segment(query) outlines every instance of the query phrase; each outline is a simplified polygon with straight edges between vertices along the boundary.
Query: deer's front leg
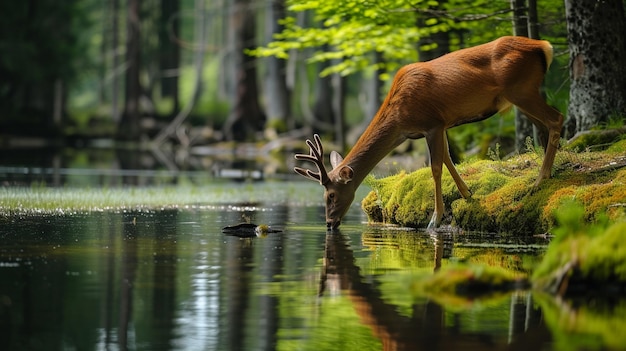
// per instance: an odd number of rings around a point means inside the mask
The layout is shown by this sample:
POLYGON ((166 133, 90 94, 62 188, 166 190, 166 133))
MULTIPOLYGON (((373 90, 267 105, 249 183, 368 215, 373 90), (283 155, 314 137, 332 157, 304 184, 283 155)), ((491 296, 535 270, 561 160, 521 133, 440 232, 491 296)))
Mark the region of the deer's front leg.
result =
POLYGON ((442 167, 444 158, 445 134, 443 131, 438 131, 430 134, 426 137, 430 155, 431 169, 435 186, 434 190, 435 204, 433 215, 428 225, 427 229, 434 229, 439 226, 444 212, 444 205, 443 201, 441 180, 442 176, 442 167))

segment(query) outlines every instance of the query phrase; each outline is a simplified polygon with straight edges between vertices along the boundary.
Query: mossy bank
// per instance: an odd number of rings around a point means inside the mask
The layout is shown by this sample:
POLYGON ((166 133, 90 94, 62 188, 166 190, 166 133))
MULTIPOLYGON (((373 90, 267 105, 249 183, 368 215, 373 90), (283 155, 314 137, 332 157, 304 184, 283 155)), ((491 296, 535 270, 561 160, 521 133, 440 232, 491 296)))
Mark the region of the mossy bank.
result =
MULTIPOLYGON (((604 150, 577 152, 564 147, 557 154, 551 179, 544 180, 539 187, 533 187, 542 159, 541 152, 530 152, 513 157, 505 161, 497 160, 480 160, 463 163, 457 168, 473 194, 470 199, 463 199, 448 172, 444 171, 442 183, 444 201, 447 210, 443 223, 451 224, 462 229, 517 234, 533 235, 549 231, 556 222, 556 212, 565 201, 575 200, 583 205, 585 219, 593 222, 600 213, 605 214, 611 220, 626 219, 626 139, 614 143, 604 150)), ((424 168, 408 174, 403 172, 386 178, 378 179, 369 178, 368 182, 373 189, 362 202, 362 207, 371 222, 379 222, 419 228, 427 226, 433 211, 434 201, 434 187, 430 168, 424 168)))

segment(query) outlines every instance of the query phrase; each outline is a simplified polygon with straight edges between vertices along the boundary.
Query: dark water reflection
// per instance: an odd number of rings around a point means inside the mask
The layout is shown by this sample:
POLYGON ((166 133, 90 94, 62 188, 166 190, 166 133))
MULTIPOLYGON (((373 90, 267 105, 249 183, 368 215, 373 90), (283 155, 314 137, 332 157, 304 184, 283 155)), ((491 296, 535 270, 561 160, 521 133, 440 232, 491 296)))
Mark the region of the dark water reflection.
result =
MULTIPOLYGON (((412 293, 412 279, 458 260, 480 259, 518 271, 528 271, 543 253, 543 242, 511 243, 510 239, 493 237, 471 237, 463 234, 435 237, 420 233, 384 231, 358 224, 344 226, 341 233, 327 234, 320 224, 321 208, 271 207, 227 207, 223 210, 178 210, 119 213, 106 212, 83 215, 0 219, 0 350, 61 350, 65 349, 158 350, 493 350, 557 349, 554 339, 570 334, 550 328, 541 307, 528 292, 514 293, 489 302, 474 302, 465 307, 412 293), (241 221, 243 217, 282 228, 283 233, 273 233, 264 238, 240 238, 221 234, 221 227, 241 221)), ((347 223, 359 223, 362 219, 357 209, 351 213, 347 223)))

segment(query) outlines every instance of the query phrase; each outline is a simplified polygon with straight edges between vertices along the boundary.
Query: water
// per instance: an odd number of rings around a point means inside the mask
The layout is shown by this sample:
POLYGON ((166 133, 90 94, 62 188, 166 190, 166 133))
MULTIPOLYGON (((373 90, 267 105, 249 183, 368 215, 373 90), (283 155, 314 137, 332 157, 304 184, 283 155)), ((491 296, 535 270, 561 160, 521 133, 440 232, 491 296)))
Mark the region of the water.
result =
MULTIPOLYGON (((325 232, 323 209, 312 201, 262 203, 229 203, 162 210, 99 211, 66 215, 22 215, 0 217, 0 350, 418 350, 587 350, 626 349, 626 301, 620 297, 592 297, 573 301, 556 299, 530 291, 518 291, 482 299, 425 295, 414 290, 415 282, 442 267, 468 262, 500 266, 521 275, 529 274, 541 259, 549 241, 542 238, 513 238, 489 234, 454 232, 437 235, 367 225, 358 205, 354 205, 338 234, 325 232), (245 221, 268 224, 283 231, 262 237, 242 238, 223 234, 220 228, 245 221)), ((70 169, 59 172, 66 187, 99 185, 70 169)), ((155 175, 141 173, 137 175, 124 173, 123 177, 139 176, 140 183, 155 184, 155 175)), ((106 186, 120 184, 115 176, 105 176, 106 186)), ((10 185, 24 181, 9 174, 10 185)))
MULTIPOLYGON (((513 331, 508 325, 512 296, 493 306, 455 313, 432 301, 410 295, 411 274, 431 274, 436 263, 436 238, 415 232, 379 230, 363 225, 358 211, 352 211, 341 233, 327 234, 321 223, 322 208, 260 207, 223 206, 210 209, 130 212, 126 213, 104 212, 66 216, 37 216, 3 219, 0 226, 0 347, 4 350, 120 349, 143 350, 270 350, 359 348, 380 349, 382 344, 392 342, 404 345, 429 344, 431 350, 447 339, 446 334, 455 332, 468 338, 484 338, 472 348, 481 349, 493 344, 506 345, 513 331), (241 221, 242 216, 284 230, 261 238, 241 238, 222 234, 221 227, 241 221)), ((455 249, 451 237, 446 244, 445 266, 456 249, 461 253, 474 250, 471 246, 455 249)), ((539 249, 523 255, 531 259, 539 253, 539 249)))

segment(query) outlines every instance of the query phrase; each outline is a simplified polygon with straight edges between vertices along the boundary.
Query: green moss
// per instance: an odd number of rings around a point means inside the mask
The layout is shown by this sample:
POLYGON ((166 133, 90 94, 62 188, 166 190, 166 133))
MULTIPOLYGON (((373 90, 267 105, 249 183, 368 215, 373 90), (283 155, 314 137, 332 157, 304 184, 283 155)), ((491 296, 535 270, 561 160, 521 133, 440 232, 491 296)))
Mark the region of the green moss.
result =
POLYGON ((428 222, 430 218, 428 211, 432 201, 433 193, 431 175, 429 169, 422 169, 410 174, 402 172, 396 175, 378 180, 371 180, 370 184, 375 195, 369 196, 363 201, 362 207, 369 215, 370 220, 382 221, 384 223, 394 223, 405 225, 418 224, 418 226, 425 226, 428 222))
POLYGON ((598 175, 597 183, 585 184, 585 182, 574 182, 575 184, 555 190, 549 197, 546 202, 543 211, 543 220, 547 222, 550 226, 555 224, 555 220, 554 213, 559 210, 564 202, 574 199, 584 205, 584 218, 588 221, 594 221, 598 214, 606 215, 612 220, 618 220, 622 218, 626 218, 626 170, 619 171, 612 171, 607 179, 601 179, 598 175))
MULTIPOLYGON (((559 151, 554 165, 553 178, 542 181, 539 187, 533 187, 542 161, 539 153, 529 153, 517 156, 505 161, 480 160, 461 164, 457 168, 473 194, 470 199, 462 199, 448 172, 444 171, 442 182, 443 197, 447 213, 443 220, 464 229, 529 235, 548 232, 556 222, 554 212, 565 201, 573 198, 584 204, 587 220, 595 221, 598 213, 606 213, 612 221, 626 218, 626 159, 619 151, 626 146, 626 142, 620 141, 603 152, 591 152, 575 153, 571 151, 559 151)), ((434 209, 434 185, 430 169, 426 168, 408 174, 404 173, 381 179, 373 179, 369 181, 374 193, 364 199, 361 205, 371 221, 389 223, 412 227, 426 227, 434 209)))
POLYGON ((622 127, 619 128, 592 130, 577 134, 566 147, 566 149, 577 151, 592 149, 598 150, 601 149, 605 149, 618 141, 623 139, 625 129, 622 127))
POLYGON ((626 232, 626 221, 611 223, 606 216, 598 215, 598 220, 592 224, 586 220, 586 210, 579 202, 569 201, 562 204, 555 214, 557 218, 558 226, 554 229, 555 241, 550 245, 542 262, 537 268, 533 275, 533 282, 536 288, 554 293, 565 294, 573 292, 580 288, 591 289, 609 289, 626 287, 626 248, 623 244, 624 232, 626 232))
POLYGON ((626 139, 623 139, 613 144, 605 151, 609 152, 622 154, 626 153, 626 139))

